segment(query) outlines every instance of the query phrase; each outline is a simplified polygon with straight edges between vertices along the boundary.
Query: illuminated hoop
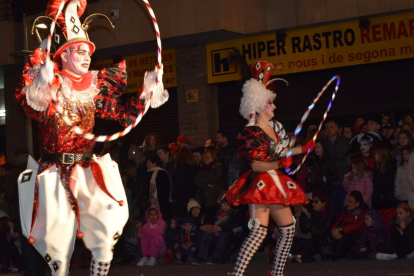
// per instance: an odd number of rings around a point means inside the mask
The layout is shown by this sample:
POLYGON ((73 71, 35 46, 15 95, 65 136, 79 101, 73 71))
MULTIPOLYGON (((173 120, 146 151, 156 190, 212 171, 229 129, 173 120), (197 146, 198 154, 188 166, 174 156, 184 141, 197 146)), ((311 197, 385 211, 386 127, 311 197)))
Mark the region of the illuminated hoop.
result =
MULTIPOLYGON (((310 113, 314 107, 326 90, 335 79, 336 81, 336 86, 326 110, 320 123, 317 131, 312 139, 314 143, 317 138, 330 110, 337 94, 340 82, 340 76, 338 75, 331 78, 328 82, 317 95, 302 117, 299 123, 294 132, 294 136, 292 138, 290 142, 290 147, 293 147, 296 141, 297 135, 301 132, 303 125, 306 121, 310 113)), ((284 169, 288 175, 292 175, 296 173, 301 167, 304 163, 306 159, 311 151, 311 148, 308 148, 305 155, 302 160, 300 165, 296 169, 292 171, 288 168, 284 169)), ((291 156, 292 152, 290 150, 286 155, 287 157, 291 156)))

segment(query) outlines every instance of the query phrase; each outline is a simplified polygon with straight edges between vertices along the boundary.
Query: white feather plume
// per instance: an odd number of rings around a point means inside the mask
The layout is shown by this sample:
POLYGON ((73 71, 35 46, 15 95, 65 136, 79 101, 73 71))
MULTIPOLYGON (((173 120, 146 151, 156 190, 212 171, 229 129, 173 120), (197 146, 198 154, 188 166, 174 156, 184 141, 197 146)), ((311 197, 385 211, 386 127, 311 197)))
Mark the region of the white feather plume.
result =
POLYGON ((29 79, 31 76, 33 79, 32 83, 28 86, 23 89, 26 93, 27 102, 34 110, 38 111, 42 111, 46 110, 48 106, 52 96, 52 94, 56 93, 57 88, 52 85, 54 77, 54 63, 48 58, 45 63, 41 66, 34 66, 28 74, 29 79))
POLYGON ((241 99, 240 110, 239 108, 240 113, 245 119, 249 120, 248 126, 255 125, 255 119, 256 113, 260 113, 264 108, 268 100, 273 100, 277 95, 270 90, 266 89, 264 85, 260 82, 253 78, 245 82, 242 89, 243 95, 241 99))
POLYGON ((157 108, 163 104, 167 101, 169 96, 168 91, 164 89, 164 86, 162 81, 163 71, 163 64, 159 69, 157 65, 153 71, 147 72, 145 73, 144 78, 143 90, 140 98, 150 102, 152 108, 157 108))

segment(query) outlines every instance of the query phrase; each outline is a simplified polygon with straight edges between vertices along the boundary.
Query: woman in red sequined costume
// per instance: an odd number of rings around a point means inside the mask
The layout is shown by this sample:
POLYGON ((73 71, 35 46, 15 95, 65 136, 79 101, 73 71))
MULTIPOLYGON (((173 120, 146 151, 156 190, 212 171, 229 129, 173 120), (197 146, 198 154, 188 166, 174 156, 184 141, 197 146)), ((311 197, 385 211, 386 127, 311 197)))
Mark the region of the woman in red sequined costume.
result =
MULTIPOLYGON (((85 245, 92 251, 91 275, 107 276, 112 258, 112 250, 119 237, 128 218, 128 209, 124 190, 117 165, 108 154, 98 159, 92 152, 95 142, 84 138, 73 131, 72 127, 67 124, 61 114, 68 117, 73 125, 82 129, 86 134, 93 131, 95 117, 119 121, 122 125, 126 126, 134 122, 137 116, 145 110, 138 94, 125 102, 120 99, 126 87, 126 63, 122 61, 100 71, 89 71, 90 58, 96 47, 88 38, 85 27, 89 24, 81 24, 79 19, 86 7, 86 0, 65 0, 65 16, 59 15, 53 39, 55 49, 54 62, 49 59, 44 48, 45 42, 34 52, 24 70, 22 82, 16 90, 16 98, 30 117, 39 122, 39 134, 41 158, 39 164, 29 157, 28 168, 19 178, 19 191, 22 227, 23 233, 44 258, 50 267, 53 275, 68 275, 69 263, 73 250, 75 237, 83 238, 85 245), (60 113, 56 112, 59 103, 60 113)), ((60 1, 50 0, 45 16, 53 19, 56 15, 60 1)), ((151 103, 158 98, 153 96, 151 103)))
POLYGON ((233 204, 249 204, 251 218, 249 222, 250 233, 243 243, 232 275, 236 276, 243 275, 248 264, 260 246, 266 235, 270 217, 276 222, 279 227, 281 235, 277 243, 274 266, 272 271, 267 274, 279 276, 283 274, 284 267, 294 235, 294 220, 291 212, 290 205, 306 203, 305 195, 298 185, 290 178, 277 169, 288 166, 290 161, 286 156, 299 154, 314 146, 311 142, 302 147, 289 148, 289 140, 281 123, 273 120, 275 106, 273 102, 276 96, 272 91, 268 90, 266 86, 273 70, 273 65, 266 62, 255 62, 253 66, 253 77, 244 84, 240 110, 241 115, 249 121, 248 125, 237 136, 238 153, 241 158, 250 163, 251 171, 244 174, 233 184, 225 194, 228 201, 233 204))

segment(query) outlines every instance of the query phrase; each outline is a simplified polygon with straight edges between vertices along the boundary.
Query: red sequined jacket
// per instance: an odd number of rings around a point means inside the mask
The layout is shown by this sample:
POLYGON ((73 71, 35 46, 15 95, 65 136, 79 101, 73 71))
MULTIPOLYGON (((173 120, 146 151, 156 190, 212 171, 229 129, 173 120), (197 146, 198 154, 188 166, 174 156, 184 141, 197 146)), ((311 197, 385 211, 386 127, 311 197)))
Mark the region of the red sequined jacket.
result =
MULTIPOLYGON (((65 72, 58 71, 56 64, 53 84, 58 98, 63 104, 63 109, 75 125, 79 126, 85 133, 93 131, 95 116, 100 118, 119 121, 122 125, 126 126, 134 122, 139 113, 143 111, 144 107, 139 99, 138 95, 130 98, 124 102, 121 97, 125 90, 127 82, 126 66, 125 60, 109 68, 99 71, 90 71, 82 76, 81 81, 72 80, 65 72)), ((44 60, 44 52, 40 49, 36 49, 23 71, 23 80, 16 89, 16 99, 23 107, 26 113, 33 119, 39 121, 39 129, 40 149, 41 153, 82 153, 93 149, 95 142, 84 138, 72 131, 72 127, 65 124, 61 117, 56 111, 56 107, 51 99, 46 104, 44 110, 40 110, 30 104, 27 94, 30 86, 39 74, 39 69, 44 60)))

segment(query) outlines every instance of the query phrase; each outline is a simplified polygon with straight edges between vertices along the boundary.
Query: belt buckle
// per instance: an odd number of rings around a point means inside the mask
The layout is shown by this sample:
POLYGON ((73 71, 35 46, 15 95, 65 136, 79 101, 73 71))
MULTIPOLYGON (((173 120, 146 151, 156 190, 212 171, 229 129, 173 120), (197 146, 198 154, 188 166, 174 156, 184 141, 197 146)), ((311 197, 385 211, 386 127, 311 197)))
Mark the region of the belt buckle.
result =
POLYGON ((63 153, 62 159, 62 163, 67 165, 71 165, 75 163, 75 158, 73 153, 63 153))

